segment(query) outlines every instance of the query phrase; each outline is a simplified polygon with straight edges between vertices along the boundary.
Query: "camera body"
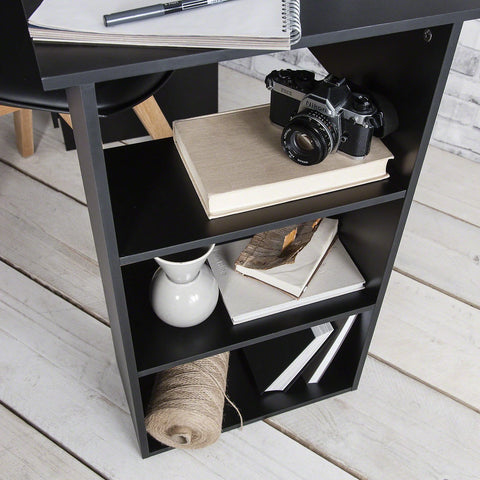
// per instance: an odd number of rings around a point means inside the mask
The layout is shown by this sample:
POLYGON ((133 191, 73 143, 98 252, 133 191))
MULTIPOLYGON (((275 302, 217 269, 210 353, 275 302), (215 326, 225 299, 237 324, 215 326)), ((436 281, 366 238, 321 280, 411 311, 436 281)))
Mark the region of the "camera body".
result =
POLYGON ((272 71, 265 79, 266 87, 271 90, 270 119, 274 123, 284 127, 281 138, 283 148, 291 159, 302 165, 311 165, 321 162, 329 154, 337 150, 356 158, 362 158, 369 153, 372 135, 380 136, 384 125, 384 116, 370 94, 353 91, 346 79, 329 75, 320 81, 316 81, 313 72, 302 70, 289 70, 272 71))

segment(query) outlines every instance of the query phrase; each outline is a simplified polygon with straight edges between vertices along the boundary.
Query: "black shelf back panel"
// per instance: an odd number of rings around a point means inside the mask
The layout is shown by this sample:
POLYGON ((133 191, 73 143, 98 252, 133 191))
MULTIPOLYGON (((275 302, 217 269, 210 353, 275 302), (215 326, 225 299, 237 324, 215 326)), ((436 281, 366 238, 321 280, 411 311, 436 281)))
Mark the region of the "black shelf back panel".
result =
POLYGON ((348 212, 339 217, 339 237, 362 274, 367 279, 366 288, 378 289, 383 279, 394 240, 403 206, 403 199, 388 203, 374 206, 352 212, 348 212))
POLYGON ((332 319, 373 308, 379 289, 370 288, 302 307, 236 325, 232 323, 221 298, 215 310, 207 320, 199 325, 185 329, 172 327, 161 321, 154 313, 149 300, 149 286, 151 277, 158 266, 154 260, 122 267, 127 303, 138 375, 142 377, 169 367, 216 353, 241 347, 297 331, 332 319))

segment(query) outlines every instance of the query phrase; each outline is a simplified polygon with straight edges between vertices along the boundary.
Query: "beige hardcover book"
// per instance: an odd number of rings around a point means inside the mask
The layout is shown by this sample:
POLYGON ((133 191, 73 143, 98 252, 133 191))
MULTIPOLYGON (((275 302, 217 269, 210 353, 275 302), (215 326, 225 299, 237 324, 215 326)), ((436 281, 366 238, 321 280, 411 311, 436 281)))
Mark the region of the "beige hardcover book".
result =
POLYGON ((355 159, 341 153, 330 154, 322 163, 311 166, 302 166, 290 160, 282 149, 280 142, 281 127, 272 124, 269 118, 269 105, 176 121, 173 123, 174 141, 199 197, 209 218, 215 218, 342 189, 387 178, 386 165, 392 154, 378 138, 373 138, 370 154, 361 160, 355 159))

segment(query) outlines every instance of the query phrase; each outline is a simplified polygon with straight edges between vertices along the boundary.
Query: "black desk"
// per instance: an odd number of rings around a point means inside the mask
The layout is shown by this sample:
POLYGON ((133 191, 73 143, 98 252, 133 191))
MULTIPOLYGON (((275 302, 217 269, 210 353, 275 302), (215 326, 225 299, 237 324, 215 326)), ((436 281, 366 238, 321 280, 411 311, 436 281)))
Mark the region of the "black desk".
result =
MULTIPOLYGON (((210 221, 206 218, 170 139, 103 151, 96 109, 95 82, 160 71, 196 66, 265 52, 227 50, 39 45, 35 49, 44 89, 67 89, 81 168, 106 297, 117 359, 142 453, 147 456, 162 450, 162 446, 147 436, 142 419, 155 373, 165 368, 226 350, 233 351, 229 375, 229 393, 248 422, 357 388, 363 366, 403 230, 463 21, 480 17, 480 0, 399 0, 395 2, 337 0, 333 2, 302 0, 303 39, 295 48, 309 47, 327 69, 383 94, 393 101, 399 113, 400 128, 384 140, 396 158, 387 166, 391 177, 384 181, 210 221), (242 237, 270 228, 318 217, 335 215, 340 221, 340 238, 367 280, 365 290, 268 318, 232 327, 221 301, 211 318, 201 325, 184 331, 164 325, 156 319, 148 304, 148 284, 155 267, 152 257, 242 237), (355 324, 327 372, 318 385, 308 386, 298 383, 288 394, 276 393, 262 397, 257 394, 238 350, 244 346, 297 331, 323 322, 340 320, 353 313, 359 314, 355 324)), ((227 408, 224 429, 238 426, 236 415, 227 408)))

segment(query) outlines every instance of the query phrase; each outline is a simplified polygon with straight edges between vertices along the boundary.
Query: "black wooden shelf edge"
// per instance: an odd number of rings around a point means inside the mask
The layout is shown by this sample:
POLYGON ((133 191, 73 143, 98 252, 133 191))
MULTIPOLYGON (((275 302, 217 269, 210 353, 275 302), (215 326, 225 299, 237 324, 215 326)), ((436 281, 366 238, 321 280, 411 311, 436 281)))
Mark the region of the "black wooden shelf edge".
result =
MULTIPOLYGON (((318 384, 306 384, 300 377, 287 392, 276 392, 260 395, 244 358, 241 350, 231 352, 227 384, 227 394, 241 412, 244 424, 252 423, 256 421, 335 396, 353 390, 353 383, 360 356, 366 341, 370 316, 358 316, 355 323, 331 364, 318 384)), ((223 432, 240 427, 240 420, 236 411, 225 402, 223 432)), ((142 385, 142 395, 146 406, 154 379, 154 375, 141 379, 142 385)), ((149 446, 151 455, 165 451, 166 447, 149 436, 149 446)))
POLYGON ((393 175, 388 179, 259 209, 210 220, 206 215, 171 138, 108 149, 105 153, 112 207, 121 265, 127 265, 160 256, 215 243, 221 243, 253 235, 258 232, 305 221, 321 216, 332 216, 404 198, 406 193, 404 182, 393 175))
POLYGON ((233 325, 221 297, 219 300, 216 309, 206 321, 197 326, 183 329, 169 326, 157 318, 150 305, 149 292, 149 284, 157 265, 152 261, 122 267, 122 271, 126 296, 138 376, 143 377, 176 365, 225 351, 234 349, 290 333, 351 314, 364 312, 373 308, 378 296, 378 288, 371 287, 359 291, 329 299, 310 305, 299 307, 237 325, 233 325))
MULTIPOLYGON (((177 332, 173 337, 165 335, 164 339, 169 338, 168 345, 161 341, 146 345, 145 340, 139 341, 137 336, 133 335, 135 352, 137 357, 137 374, 139 378, 154 374, 171 367, 224 352, 240 349, 246 346, 265 341, 325 323, 337 320, 346 316, 371 311, 376 304, 369 294, 362 295, 358 292, 333 299, 337 300, 334 305, 327 300, 317 304, 298 308, 267 317, 256 319, 241 325, 232 325, 229 318, 211 318, 197 327, 190 327, 191 332, 177 332), (215 328, 215 322, 218 330, 208 331, 215 328), (163 351, 158 353, 161 347, 163 351)), ((224 311, 224 306, 220 299, 217 310, 224 311)), ((174 328, 162 325, 157 326, 159 330, 174 328)))
MULTIPOLYGON (((286 204, 282 204, 257 210, 258 211, 234 215, 225 220, 229 222, 239 220, 241 225, 249 217, 253 219, 259 215, 267 215, 266 211, 272 209, 282 210, 286 212, 299 206, 299 212, 272 222, 262 224, 252 221, 252 227, 240 227, 236 230, 223 232, 215 235, 207 236, 177 244, 173 244, 152 250, 130 255, 120 256, 120 264, 124 266, 153 258, 157 256, 164 256, 183 251, 236 240, 253 236, 257 233, 290 225, 297 224, 321 217, 330 217, 372 206, 390 202, 405 198, 406 189, 396 189, 392 181, 384 180, 382 185, 375 185, 372 189, 366 188, 373 185, 354 187, 359 195, 359 199, 351 203, 336 206, 319 210, 313 209, 306 213, 302 213, 306 210, 300 205, 312 199, 305 199, 292 202, 285 208, 286 204), (380 188, 384 192, 376 196, 368 196, 368 191, 379 193, 380 188)), ((322 195, 330 195, 332 199, 337 191, 330 194, 322 195)), ((270 218, 275 218, 273 211, 270 218)))
MULTIPOLYGON (((243 425, 251 424, 273 416, 274 415, 279 415, 288 411, 315 403, 339 395, 350 392, 355 389, 351 386, 346 387, 346 388, 324 394, 320 394, 317 397, 313 396, 298 403, 290 403, 287 407, 277 410, 272 410, 271 412, 262 414, 256 417, 245 419, 243 419, 243 425)), ((144 457, 147 458, 173 449, 172 447, 168 447, 160 443, 150 436, 148 436, 149 454, 144 457)), ((222 433, 242 427, 238 417, 236 423, 227 424, 224 422, 222 429, 222 433)), ((231 408, 230 405, 226 405, 227 409, 231 408)), ((277 395, 286 395, 281 393, 277 395)))
MULTIPOLYGON (((175 69, 269 53, 266 49, 262 51, 231 49, 210 49, 151 47, 123 47, 103 45, 88 46, 82 45, 59 45, 37 43, 35 48, 43 85, 47 91, 82 84, 175 69), (96 54, 92 54, 92 48, 96 50, 96 54)), ((424 28, 477 18, 480 14, 480 9, 476 0, 438 0, 434 2, 396 2, 394 10, 388 2, 379 3, 374 0, 364 0, 353 3, 346 0, 331 2, 322 2, 320 15, 316 0, 302 0, 302 24, 303 36, 301 42, 292 48, 298 48, 344 41, 401 31, 424 28)), ((38 4, 40 0, 23 0, 24 4, 30 6, 29 11, 33 11, 31 4, 38 4)))

